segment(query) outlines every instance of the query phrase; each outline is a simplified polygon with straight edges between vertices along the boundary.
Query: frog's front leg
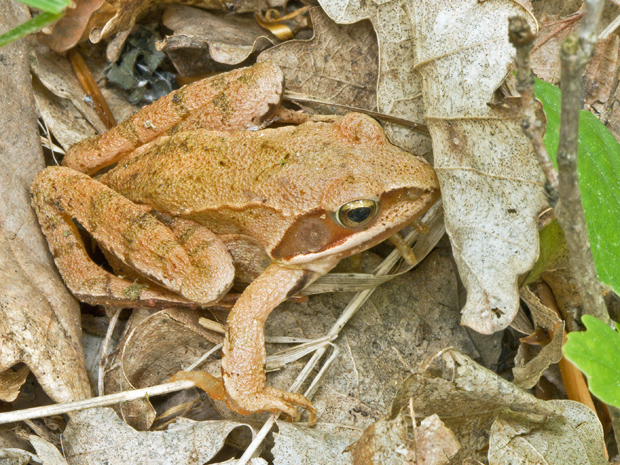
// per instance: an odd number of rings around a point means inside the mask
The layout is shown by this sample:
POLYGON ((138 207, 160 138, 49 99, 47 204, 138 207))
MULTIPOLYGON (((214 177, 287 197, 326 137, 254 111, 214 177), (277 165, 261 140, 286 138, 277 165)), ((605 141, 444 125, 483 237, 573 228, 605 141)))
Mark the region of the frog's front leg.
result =
POLYGON ((270 265, 262 274, 247 287, 234 306, 228 318, 228 328, 223 347, 222 372, 228 398, 227 404, 233 409, 241 413, 249 413, 267 411, 286 413, 296 420, 299 415, 294 405, 304 406, 310 414, 310 424, 314 424, 316 417, 316 410, 310 401, 300 394, 286 392, 266 386, 265 363, 266 359, 264 329, 264 325, 268 316, 275 307, 288 297, 298 292, 334 266, 338 260, 333 260, 311 270, 289 267, 275 263, 270 265))
POLYGON ((230 288, 234 275, 232 259, 223 242, 207 229, 180 219, 167 226, 145 210, 96 180, 69 168, 49 167, 38 174, 32 185, 33 201, 42 229, 47 238, 55 261, 68 287, 79 299, 90 303, 120 305, 174 301, 174 295, 163 290, 150 290, 108 273, 92 262, 86 253, 78 231, 72 221, 73 217, 106 249, 134 270, 180 295, 192 302, 206 305, 220 299, 230 288))

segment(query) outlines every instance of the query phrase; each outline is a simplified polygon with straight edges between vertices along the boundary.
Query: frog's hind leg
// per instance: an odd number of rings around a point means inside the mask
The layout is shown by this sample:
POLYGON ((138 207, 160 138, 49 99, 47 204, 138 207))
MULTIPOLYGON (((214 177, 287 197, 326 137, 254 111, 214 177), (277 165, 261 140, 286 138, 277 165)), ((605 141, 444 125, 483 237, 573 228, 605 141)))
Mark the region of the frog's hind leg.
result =
POLYGON ((242 130, 260 126, 271 114, 280 103, 283 86, 283 74, 279 67, 269 62, 262 62, 247 68, 238 69, 192 83, 161 98, 152 104, 144 107, 134 115, 103 134, 82 141, 69 148, 63 162, 65 166, 90 174, 116 162, 142 145, 166 134, 203 128, 210 130, 242 130))
POLYGON ((144 289, 129 281, 115 276, 99 268, 87 255, 77 229, 72 220, 73 217, 105 248, 134 270, 194 303, 207 305, 216 301, 227 292, 233 281, 234 269, 230 255, 222 242, 205 228, 186 235, 186 250, 173 231, 145 210, 99 182, 69 168, 51 167, 39 173, 32 186, 33 201, 42 229, 47 238, 56 263, 69 288, 82 301, 123 305, 128 301, 155 301, 169 299, 171 292, 144 289))

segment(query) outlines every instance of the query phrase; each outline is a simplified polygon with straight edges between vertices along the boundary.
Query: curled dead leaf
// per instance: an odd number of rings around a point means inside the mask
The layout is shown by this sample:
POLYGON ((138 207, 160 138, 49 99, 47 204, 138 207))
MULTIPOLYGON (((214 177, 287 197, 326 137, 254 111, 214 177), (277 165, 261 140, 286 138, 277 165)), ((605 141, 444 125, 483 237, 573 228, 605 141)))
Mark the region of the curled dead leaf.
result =
MULTIPOLYGON (((203 355, 209 344, 213 345, 221 342, 222 337, 203 328, 198 322, 201 314, 198 310, 184 309, 167 309, 151 314, 143 310, 136 314, 129 323, 117 351, 108 364, 113 368, 106 373, 105 394, 157 385, 166 382, 170 377, 203 355)), ((126 402, 121 406, 122 415, 130 425, 140 430, 148 430, 155 419, 155 412, 148 399, 141 399, 136 401, 126 402)))
POLYGON ((217 62, 230 65, 238 64, 244 61, 253 53, 258 52, 274 44, 276 40, 271 34, 262 30, 253 19, 245 17, 218 15, 187 6, 179 5, 172 5, 165 10, 162 20, 164 25, 174 31, 173 35, 167 37, 157 44, 157 48, 167 52, 186 48, 208 50, 211 58, 217 62))
POLYGON ((9 369, 1 373, 0 374, 0 400, 7 402, 11 402, 16 399, 20 391, 21 387, 24 383, 30 371, 26 365, 24 365, 15 370, 9 369))
MULTIPOLYGON (((110 5, 104 5, 105 0, 73 0, 74 8, 68 8, 64 17, 54 23, 52 30, 48 32, 42 32, 38 34, 39 41, 44 44, 57 53, 63 53, 74 47, 77 43, 87 39, 89 30, 88 25, 92 23, 92 17, 93 13, 101 8, 104 12, 107 11, 109 15, 106 20, 108 20, 113 16, 110 5)), ((95 18, 97 19, 101 17, 101 13, 95 18)))

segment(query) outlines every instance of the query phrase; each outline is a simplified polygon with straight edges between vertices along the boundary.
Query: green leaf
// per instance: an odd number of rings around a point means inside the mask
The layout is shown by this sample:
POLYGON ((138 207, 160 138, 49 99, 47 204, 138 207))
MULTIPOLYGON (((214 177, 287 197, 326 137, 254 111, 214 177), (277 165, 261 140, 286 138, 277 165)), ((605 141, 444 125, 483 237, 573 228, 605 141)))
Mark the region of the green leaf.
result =
POLYGON ((29 34, 37 31, 60 18, 65 14, 63 13, 56 14, 45 12, 37 16, 9 31, 1 35, 0 36, 0 48, 5 45, 29 34))
POLYGON ((584 332, 571 332, 563 349, 565 356, 582 371, 587 375, 589 388, 594 395, 604 402, 620 408, 620 332, 615 331, 600 320, 590 315, 584 315, 581 320, 588 330, 584 332))
POLYGON ((66 8, 70 6, 71 2, 70 0, 19 0, 20 2, 25 4, 29 6, 43 11, 44 12, 48 12, 56 14, 63 12, 66 8))
MULTIPOLYGON (((581 111, 579 125, 578 172, 583 204, 592 251, 599 279, 616 293, 620 293, 620 255, 620 145, 610 131, 590 112, 581 111)), ((542 101, 547 118, 547 128, 544 140, 545 145, 554 163, 559 139, 560 103, 561 97, 560 90, 553 85, 536 79, 535 94, 542 101)))
POLYGON ((542 274, 546 270, 567 266, 568 260, 568 254, 564 234, 556 218, 539 231, 540 247, 540 252, 539 257, 533 268, 531 269, 522 285, 529 285, 538 279, 542 274))

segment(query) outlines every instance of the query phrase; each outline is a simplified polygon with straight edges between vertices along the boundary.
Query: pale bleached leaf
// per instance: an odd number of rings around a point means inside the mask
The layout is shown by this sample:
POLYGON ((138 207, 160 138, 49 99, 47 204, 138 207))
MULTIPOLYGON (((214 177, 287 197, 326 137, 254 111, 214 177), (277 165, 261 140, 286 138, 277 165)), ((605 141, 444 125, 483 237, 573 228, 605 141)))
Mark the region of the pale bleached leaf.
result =
POLYGON ((67 462, 59 450, 50 442, 40 437, 30 434, 29 439, 32 445, 35 449, 38 457, 44 465, 67 465, 67 462))
POLYGON ((346 447, 357 439, 361 433, 357 430, 328 425, 318 425, 314 427, 298 424, 294 425, 283 421, 277 421, 279 432, 274 434, 274 440, 275 444, 272 450, 274 457, 274 465, 310 465, 321 464, 348 465, 353 463, 351 453, 343 452, 346 447))
POLYGON ((221 449, 229 433, 234 429, 240 427, 252 429, 247 425, 231 421, 215 421, 197 422, 186 420, 170 426, 166 431, 140 432, 128 426, 109 408, 86 410, 73 415, 63 434, 63 446, 68 462, 72 465, 91 465, 95 464, 122 465, 141 463, 152 465, 186 465, 190 463, 205 463, 212 459, 221 449))
POLYGON ((489 443, 489 465, 607 465, 608 461, 605 457, 605 447, 602 427, 595 413, 582 403, 566 400, 547 401, 562 415, 550 417, 507 411, 502 412, 493 426, 489 443))

